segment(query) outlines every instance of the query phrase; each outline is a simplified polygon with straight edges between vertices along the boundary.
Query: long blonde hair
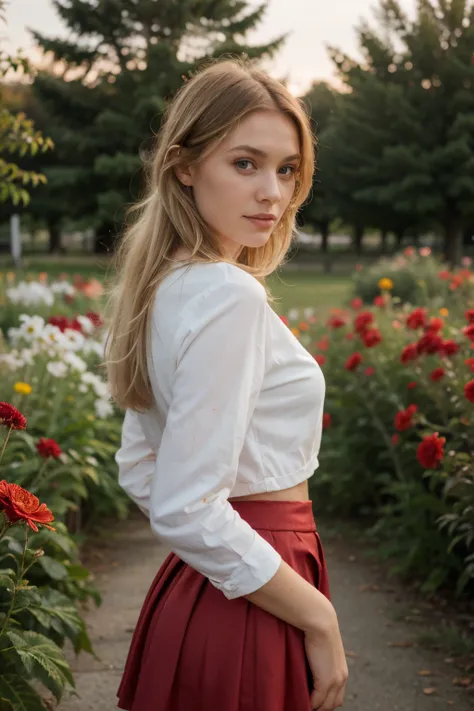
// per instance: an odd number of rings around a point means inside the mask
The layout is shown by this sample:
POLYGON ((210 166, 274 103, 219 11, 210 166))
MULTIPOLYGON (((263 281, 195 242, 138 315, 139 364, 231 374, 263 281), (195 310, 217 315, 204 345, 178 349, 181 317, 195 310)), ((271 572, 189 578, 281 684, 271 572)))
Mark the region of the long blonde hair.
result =
POLYGON ((260 281, 265 288, 270 303, 273 299, 264 278, 283 264, 295 233, 296 213, 310 192, 314 168, 316 142, 303 102, 292 95, 281 82, 272 78, 249 61, 237 58, 209 62, 182 85, 166 110, 156 139, 156 147, 146 165, 146 186, 144 198, 129 209, 128 215, 135 215, 135 219, 125 230, 114 258, 115 280, 110 291, 106 312, 107 335, 104 362, 112 397, 120 407, 140 411, 148 410, 154 404, 147 368, 147 352, 150 317, 158 284, 175 267, 171 261, 178 247, 185 247, 192 255, 185 263, 225 261, 237 265, 260 281), (252 112, 267 109, 283 111, 293 121, 298 131, 302 159, 298 171, 292 201, 266 244, 260 247, 243 247, 235 261, 228 259, 220 252, 219 243, 199 214, 190 191, 180 182, 173 169, 182 162, 196 163, 206 157, 242 119, 252 112))

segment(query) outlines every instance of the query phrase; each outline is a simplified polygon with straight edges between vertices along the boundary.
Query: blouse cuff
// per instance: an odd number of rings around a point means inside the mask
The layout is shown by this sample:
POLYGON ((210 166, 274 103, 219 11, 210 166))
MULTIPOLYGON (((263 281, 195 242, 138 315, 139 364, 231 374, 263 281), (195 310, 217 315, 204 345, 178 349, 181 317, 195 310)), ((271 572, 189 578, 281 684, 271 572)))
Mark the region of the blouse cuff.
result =
POLYGON ((217 589, 221 590, 224 595, 227 599, 234 599, 252 593, 267 583, 276 573, 281 563, 282 556, 261 536, 255 531, 255 537, 251 547, 243 557, 237 568, 229 579, 225 582, 221 584, 209 578, 209 580, 217 589))

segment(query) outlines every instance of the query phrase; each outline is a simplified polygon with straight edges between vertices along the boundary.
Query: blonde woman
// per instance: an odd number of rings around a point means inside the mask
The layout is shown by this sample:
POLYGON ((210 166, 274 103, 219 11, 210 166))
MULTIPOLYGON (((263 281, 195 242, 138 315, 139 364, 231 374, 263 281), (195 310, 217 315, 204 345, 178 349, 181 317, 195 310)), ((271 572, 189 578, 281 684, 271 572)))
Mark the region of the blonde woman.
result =
POLYGON ((147 191, 121 243, 106 348, 108 376, 113 398, 125 411, 121 446, 116 456, 121 486, 149 518, 153 533, 172 551, 161 566, 142 606, 118 693, 118 708, 135 711, 329 711, 342 705, 348 672, 335 609, 331 603, 324 555, 308 495, 308 480, 318 466, 325 385, 319 366, 271 308, 273 299, 264 279, 283 263, 294 233, 296 211, 309 194, 314 166, 314 138, 302 103, 277 81, 244 60, 213 61, 185 82, 168 107, 149 167, 147 191))

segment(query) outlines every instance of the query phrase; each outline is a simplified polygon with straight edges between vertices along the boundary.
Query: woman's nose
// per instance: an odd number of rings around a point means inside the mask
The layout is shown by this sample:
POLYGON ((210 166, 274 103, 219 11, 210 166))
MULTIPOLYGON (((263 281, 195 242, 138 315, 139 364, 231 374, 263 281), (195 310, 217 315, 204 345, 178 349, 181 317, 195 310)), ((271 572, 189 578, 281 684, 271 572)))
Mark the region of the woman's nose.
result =
POLYGON ((264 177, 261 184, 259 188, 258 195, 259 200, 266 200, 274 203, 278 202, 281 198, 281 192, 277 177, 273 174, 264 177))

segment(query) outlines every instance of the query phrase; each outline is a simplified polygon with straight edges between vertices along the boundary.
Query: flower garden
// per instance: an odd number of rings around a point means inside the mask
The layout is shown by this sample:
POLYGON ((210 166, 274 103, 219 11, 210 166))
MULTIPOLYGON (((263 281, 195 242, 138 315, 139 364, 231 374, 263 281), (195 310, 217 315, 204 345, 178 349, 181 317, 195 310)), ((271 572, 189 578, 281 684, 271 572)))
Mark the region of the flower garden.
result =
MULTIPOLYGON (((394 560, 394 569, 416 582, 426 594, 443 588, 463 596, 474 589, 474 479, 472 457, 474 442, 474 276, 467 261, 461 270, 449 271, 426 250, 409 249, 395 259, 355 271, 351 301, 322 318, 315 309, 285 311, 281 318, 322 366, 327 386, 321 466, 310 482, 314 506, 338 517, 359 516, 366 520, 382 554, 394 560)), ((114 456, 120 441, 121 415, 110 400, 101 364, 105 332, 100 312, 103 287, 99 281, 64 274, 53 280, 45 274, 19 282, 13 273, 2 276, 0 283, 0 375, 0 709, 32 710, 52 708, 66 690, 74 692, 74 681, 63 651, 67 643, 77 652, 93 652, 81 612, 84 604, 101 604, 88 572, 81 564, 80 547, 94 523, 107 517, 125 519, 129 503, 117 483, 114 456)))

